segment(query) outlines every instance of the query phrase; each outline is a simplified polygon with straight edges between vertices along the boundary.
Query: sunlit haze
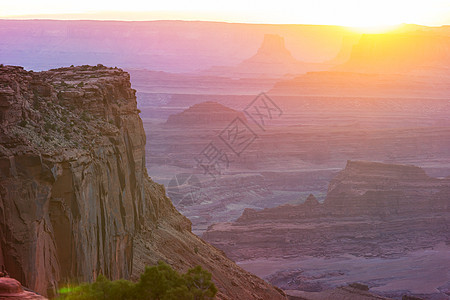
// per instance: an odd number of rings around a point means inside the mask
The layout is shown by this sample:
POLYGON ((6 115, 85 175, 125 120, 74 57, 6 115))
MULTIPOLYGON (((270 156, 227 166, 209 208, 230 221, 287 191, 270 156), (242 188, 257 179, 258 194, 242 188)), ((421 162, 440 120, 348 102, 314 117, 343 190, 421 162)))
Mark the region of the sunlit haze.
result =
POLYGON ((349 26, 371 31, 381 30, 393 25, 404 23, 410 23, 433 26, 450 24, 450 1, 435 0, 427 1, 410 1, 404 0, 398 1, 386 0, 370 1, 348 0, 337 1, 331 0, 307 1, 253 1, 231 0, 226 2, 208 1, 204 0, 190 1, 173 0, 165 1, 139 1, 135 0, 125 1, 93 1, 83 0, 70 2, 49 0, 42 1, 25 0, 5 1, 0 5, 0 18, 87 19, 112 20, 158 20, 165 19, 217 21, 251 23, 300 24, 325 24, 349 26))

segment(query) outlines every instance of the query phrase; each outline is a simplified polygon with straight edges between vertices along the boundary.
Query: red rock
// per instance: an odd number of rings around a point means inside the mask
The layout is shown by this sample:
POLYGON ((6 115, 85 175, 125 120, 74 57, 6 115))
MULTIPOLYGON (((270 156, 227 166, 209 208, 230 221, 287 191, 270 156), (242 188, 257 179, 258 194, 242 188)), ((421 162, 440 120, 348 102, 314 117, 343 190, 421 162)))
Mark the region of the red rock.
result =
POLYGON ((48 298, 46 298, 32 292, 25 291, 19 281, 12 278, 1 277, 0 280, 0 299, 3 300, 11 299, 11 300, 15 299, 20 300, 18 299, 29 300, 43 300, 48 298))
POLYGON ((0 265, 4 265, 12 277, 41 294, 53 297, 60 283, 93 281, 100 273, 112 279, 137 279, 146 266, 163 259, 181 272, 199 264, 211 272, 219 290, 218 299, 255 298, 285 299, 285 295, 261 279, 241 269, 218 250, 191 233, 191 223, 174 208, 163 187, 149 179, 145 165, 145 149, 146 137, 136 104, 135 90, 131 88, 129 73, 99 65, 63 68, 36 73, 26 71, 19 67, 3 66, 0 71, 0 265))

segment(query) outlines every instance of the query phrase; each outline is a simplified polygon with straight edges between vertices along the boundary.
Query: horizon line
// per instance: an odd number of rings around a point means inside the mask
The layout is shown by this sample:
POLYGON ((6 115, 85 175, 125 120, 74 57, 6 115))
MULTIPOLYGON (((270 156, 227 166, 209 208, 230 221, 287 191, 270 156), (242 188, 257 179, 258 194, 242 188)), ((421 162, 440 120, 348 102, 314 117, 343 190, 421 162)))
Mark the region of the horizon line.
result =
MULTIPOLYGON (((52 14, 30 15, 0 16, 0 21, 61 21, 74 22, 78 21, 111 22, 129 22, 127 23, 136 22, 194 22, 215 23, 232 24, 255 25, 264 25, 285 26, 289 25, 312 26, 330 26, 348 28, 359 27, 357 26, 327 23, 270 23, 251 21, 246 21, 214 20, 192 19, 171 19, 161 18, 136 20, 115 18, 72 18, 60 18, 57 16, 81 16, 94 15, 91 13, 75 13, 71 14, 52 14)), ((411 25, 427 27, 443 27, 450 26, 450 24, 432 24, 434 25, 417 23, 401 22, 390 26, 406 26, 411 25)), ((370 25, 365 27, 371 27, 370 25)))

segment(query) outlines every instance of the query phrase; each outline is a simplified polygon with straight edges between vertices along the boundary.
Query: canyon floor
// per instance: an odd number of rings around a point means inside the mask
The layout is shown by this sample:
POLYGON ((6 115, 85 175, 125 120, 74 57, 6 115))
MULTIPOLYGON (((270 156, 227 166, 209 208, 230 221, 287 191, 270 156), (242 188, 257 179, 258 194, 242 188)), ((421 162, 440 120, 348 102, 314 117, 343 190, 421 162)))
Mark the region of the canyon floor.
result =
POLYGON ((449 253, 450 246, 443 243, 432 248, 413 251, 396 258, 386 258, 374 257, 370 258, 345 255, 330 258, 306 256, 283 258, 273 258, 239 261, 238 265, 276 285, 278 284, 289 294, 291 290, 298 290, 298 283, 303 280, 303 286, 302 290, 312 292, 345 285, 351 282, 365 282, 374 285, 370 288, 371 292, 389 297, 399 297, 408 293, 421 296, 427 299, 446 299, 445 294, 429 296, 450 290, 448 267, 450 263, 449 253), (289 279, 287 285, 285 279, 289 279))

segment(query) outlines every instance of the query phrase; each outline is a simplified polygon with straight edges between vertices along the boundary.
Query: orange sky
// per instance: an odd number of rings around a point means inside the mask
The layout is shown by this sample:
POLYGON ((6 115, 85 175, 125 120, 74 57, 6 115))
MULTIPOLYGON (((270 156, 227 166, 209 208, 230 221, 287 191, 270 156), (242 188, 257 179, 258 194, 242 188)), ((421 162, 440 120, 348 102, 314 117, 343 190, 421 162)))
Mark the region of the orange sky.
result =
POLYGON ((150 1, 132 0, 125 1, 109 0, 96 1, 92 0, 63 1, 46 0, 16 0, 12 1, 3 1, 0 5, 0 18, 38 18, 124 20, 154 20, 165 19, 218 21, 251 23, 326 24, 360 27, 382 27, 404 23, 412 23, 432 26, 450 24, 450 0, 407 1, 403 0, 327 0, 289 1, 285 0, 269 1, 265 0, 257 1, 236 0, 220 1, 193 0, 189 1, 181 0, 150 1))

